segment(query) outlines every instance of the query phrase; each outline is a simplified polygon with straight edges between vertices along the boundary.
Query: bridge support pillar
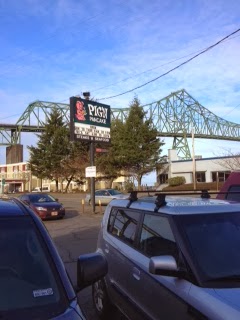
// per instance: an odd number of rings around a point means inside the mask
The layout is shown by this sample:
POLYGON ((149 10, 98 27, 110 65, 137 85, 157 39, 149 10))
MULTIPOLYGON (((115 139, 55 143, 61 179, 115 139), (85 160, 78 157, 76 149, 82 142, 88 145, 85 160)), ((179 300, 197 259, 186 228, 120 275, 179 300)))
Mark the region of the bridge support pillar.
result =
POLYGON ((6 147, 6 164, 10 164, 23 162, 23 145, 19 144, 15 144, 17 145, 14 145, 6 147))

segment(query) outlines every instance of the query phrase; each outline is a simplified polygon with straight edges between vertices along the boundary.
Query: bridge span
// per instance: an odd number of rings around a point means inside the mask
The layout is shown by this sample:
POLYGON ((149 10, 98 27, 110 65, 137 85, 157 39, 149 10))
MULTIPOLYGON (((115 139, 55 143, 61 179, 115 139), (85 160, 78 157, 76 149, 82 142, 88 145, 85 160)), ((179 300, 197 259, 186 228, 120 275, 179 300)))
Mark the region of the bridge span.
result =
MULTIPOLYGON (((157 129, 160 137, 169 137, 173 138, 172 148, 178 150, 178 154, 184 159, 191 159, 191 154, 187 139, 192 137, 193 129, 195 138, 240 141, 240 124, 234 123, 226 120, 216 115, 203 106, 196 100, 184 89, 172 93, 165 97, 157 101, 144 105, 145 114, 146 120, 150 118, 157 129)), ((15 125, 0 124, 0 145, 13 145, 21 143, 21 132, 40 132, 44 130, 44 124, 53 108, 57 108, 61 113, 65 121, 69 122, 70 112, 69 104, 41 101, 36 101, 29 104, 15 125)), ((129 108, 117 108, 111 107, 111 113, 112 119, 121 119, 123 122, 129 112, 129 108)))

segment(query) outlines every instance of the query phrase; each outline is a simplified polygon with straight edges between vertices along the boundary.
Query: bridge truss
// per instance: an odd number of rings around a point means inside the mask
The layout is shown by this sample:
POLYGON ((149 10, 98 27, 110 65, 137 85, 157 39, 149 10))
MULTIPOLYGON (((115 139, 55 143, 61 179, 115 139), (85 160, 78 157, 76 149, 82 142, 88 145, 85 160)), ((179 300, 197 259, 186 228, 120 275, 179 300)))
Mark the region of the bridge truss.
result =
MULTIPOLYGON (((192 137, 194 129, 194 138, 240 141, 240 125, 223 119, 214 114, 204 107, 183 89, 172 93, 166 97, 160 100, 143 106, 146 119, 152 119, 154 126, 158 131, 159 137, 173 137, 173 143, 172 148, 177 150, 179 156, 183 159, 191 159, 191 154, 187 139, 192 137)), ((28 106, 15 125, 0 125, 0 145, 11 145, 20 143, 20 136, 21 132, 38 132, 44 130, 44 124, 53 108, 57 108, 61 113, 66 122, 70 122, 69 104, 40 101, 35 101, 28 106)), ((111 113, 112 119, 116 119, 125 120, 130 109, 128 108, 111 108, 111 113)))

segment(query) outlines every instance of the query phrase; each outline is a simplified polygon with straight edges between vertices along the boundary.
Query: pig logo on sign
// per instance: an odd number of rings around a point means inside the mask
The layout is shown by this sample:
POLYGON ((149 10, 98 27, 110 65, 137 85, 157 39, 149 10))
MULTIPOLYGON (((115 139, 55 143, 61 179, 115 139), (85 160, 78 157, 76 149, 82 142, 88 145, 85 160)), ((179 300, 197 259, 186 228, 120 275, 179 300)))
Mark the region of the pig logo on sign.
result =
POLYGON ((86 113, 84 106, 84 103, 81 101, 77 101, 76 104, 76 113, 75 115, 77 119, 83 121, 87 119, 85 117, 86 113))

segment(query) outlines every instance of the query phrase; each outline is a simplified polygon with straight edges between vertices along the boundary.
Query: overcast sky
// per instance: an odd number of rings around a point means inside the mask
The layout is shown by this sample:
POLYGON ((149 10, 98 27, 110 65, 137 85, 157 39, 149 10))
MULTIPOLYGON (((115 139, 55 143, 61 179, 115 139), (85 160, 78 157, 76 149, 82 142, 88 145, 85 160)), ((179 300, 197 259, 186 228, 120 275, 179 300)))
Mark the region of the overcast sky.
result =
MULTIPOLYGON (((15 123, 31 102, 38 100, 69 103, 69 97, 88 90, 96 100, 116 95, 134 88, 143 84, 175 67, 204 49, 240 28, 240 2, 236 0, 154 0, 150 1, 144 0, 84 0, 0 0, 0 39, 1 43, 0 60, 0 96, 1 104, 0 123, 15 123)), ((143 105, 160 99, 175 91, 185 88, 187 92, 206 108, 225 119, 240 124, 240 65, 239 61, 240 43, 240 31, 227 40, 183 66, 163 77, 137 90, 114 98, 100 100, 114 108, 128 107, 136 94, 143 105)), ((198 139, 195 146, 195 153, 207 157, 223 154, 223 148, 229 148, 234 152, 239 151, 238 143, 233 143, 198 139)), ((27 160, 26 144, 35 143, 33 138, 25 134, 23 139, 25 160, 27 160)), ((5 147, 0 147, 0 162, 5 164, 5 147)), ((164 155, 173 141, 165 140, 164 155)))

